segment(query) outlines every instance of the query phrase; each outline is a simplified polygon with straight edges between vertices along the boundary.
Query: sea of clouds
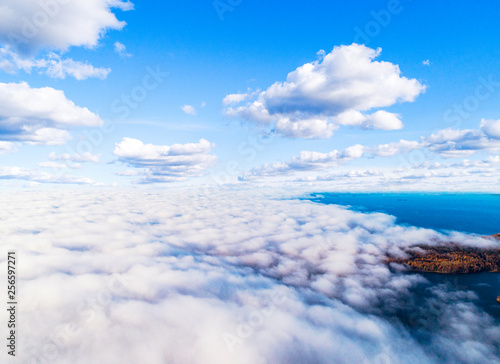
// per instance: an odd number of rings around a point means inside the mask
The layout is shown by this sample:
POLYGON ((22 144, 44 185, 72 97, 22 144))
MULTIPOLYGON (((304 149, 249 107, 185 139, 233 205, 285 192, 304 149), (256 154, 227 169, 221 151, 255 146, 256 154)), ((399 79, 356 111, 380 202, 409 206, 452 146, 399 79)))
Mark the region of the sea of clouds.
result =
MULTIPOLYGON (((423 243, 432 244, 450 240, 467 245, 495 245, 494 241, 456 233, 446 236, 432 230, 396 225, 394 217, 383 214, 361 214, 338 206, 281 198, 280 194, 228 191, 208 195, 195 192, 129 190, 69 191, 2 193, 0 201, 0 258, 4 267, 8 250, 16 250, 18 259, 18 345, 15 359, 7 357, 5 344, 0 353, 1 363, 121 363, 175 364, 374 363, 500 363, 500 329, 496 320, 481 309, 473 292, 448 285, 429 285, 422 275, 406 273, 401 267, 388 268, 384 261, 386 255, 403 256, 405 247, 423 243)), ((6 268, 0 271, 0 289, 6 293, 6 268)), ((0 323, 7 323, 7 310, 1 309, 0 323)), ((6 337, 6 325, 1 324, 0 332, 6 337)))

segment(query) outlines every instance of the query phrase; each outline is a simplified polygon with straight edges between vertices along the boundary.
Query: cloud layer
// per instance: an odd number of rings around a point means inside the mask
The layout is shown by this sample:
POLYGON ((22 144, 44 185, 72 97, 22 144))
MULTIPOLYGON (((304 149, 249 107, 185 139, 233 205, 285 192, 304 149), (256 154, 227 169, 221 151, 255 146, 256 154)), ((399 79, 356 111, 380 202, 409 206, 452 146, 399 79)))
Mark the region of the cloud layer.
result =
MULTIPOLYGON (((287 176, 302 172, 332 169, 357 159, 365 157, 389 157, 400 156, 413 151, 419 151, 418 158, 433 158, 437 156, 444 158, 459 158, 468 157, 480 152, 486 152, 490 153, 500 151, 500 120, 483 120, 478 129, 446 129, 440 130, 426 137, 422 137, 417 141, 402 140, 395 142, 373 146, 354 145, 345 149, 343 152, 336 150, 324 153, 309 151, 303 151, 297 156, 293 156, 290 160, 283 162, 269 163, 253 168, 240 176, 240 180, 252 180, 264 177, 287 176)), ((416 175, 407 175, 399 177, 408 178, 414 178, 416 175)), ((429 177, 440 176, 435 174, 429 173, 429 177)), ((421 174, 421 178, 427 177, 425 174, 421 174)), ((323 180, 321 176, 316 180, 323 180)), ((444 173, 443 177, 448 176, 444 173)))
POLYGON ((391 106, 401 102, 413 102, 417 96, 425 90, 424 86, 416 80, 403 77, 398 66, 388 62, 374 60, 381 55, 381 49, 372 49, 362 45, 353 45, 336 47, 321 59, 304 65, 289 73, 286 82, 277 82, 264 91, 256 94, 234 94, 226 96, 223 102, 226 106, 225 114, 235 116, 263 125, 272 124, 277 131, 287 137, 315 138, 330 137, 335 129, 340 125, 348 125, 366 128, 389 130, 401 129, 403 125, 399 115, 384 110, 370 111, 391 106))
MULTIPOLYGON (((302 201, 286 201, 246 192, 237 192, 203 196, 178 190, 174 192, 100 191, 94 193, 69 191, 4 194, 0 200, 0 223, 3 250, 15 249, 19 258, 18 268, 20 311, 19 359, 24 362, 77 363, 101 362, 126 364, 139 362, 183 364, 242 363, 443 363, 498 363, 500 333, 496 322, 477 306, 474 294, 448 286, 429 286, 422 277, 388 269, 382 261, 386 253, 401 254, 406 246, 450 239, 433 231, 395 225, 393 217, 381 214, 360 214, 337 207, 302 201), (414 290, 417 286, 429 287, 423 300, 414 290)), ((455 233, 452 239, 463 244, 494 244, 479 238, 455 233)), ((0 319, 5 323, 7 311, 1 310, 0 319)), ((2 351, 2 362, 11 363, 2 351)))

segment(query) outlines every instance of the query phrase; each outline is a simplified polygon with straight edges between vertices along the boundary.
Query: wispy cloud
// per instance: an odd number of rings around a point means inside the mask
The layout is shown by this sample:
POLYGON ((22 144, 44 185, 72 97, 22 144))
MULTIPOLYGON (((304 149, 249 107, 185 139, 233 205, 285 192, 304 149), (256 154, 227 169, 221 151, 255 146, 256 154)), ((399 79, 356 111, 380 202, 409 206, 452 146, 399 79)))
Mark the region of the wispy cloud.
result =
MULTIPOLYGON (((49 173, 26 168, 16 167, 0 167, 0 179, 5 180, 22 180, 32 182, 52 184, 67 184, 90 185, 95 183, 95 181, 89 178, 69 175, 54 175, 49 173)), ((49 168, 59 168, 52 165, 43 165, 40 167, 49 168)))
POLYGON ((126 49, 126 46, 122 43, 117 41, 117 42, 114 43, 114 47, 115 53, 119 54, 119 56, 123 58, 127 58, 132 57, 132 54, 128 53, 126 49))
POLYGON ((50 53, 46 58, 32 59, 25 59, 12 52, 5 48, 0 48, 0 68, 6 72, 11 73, 15 73, 20 70, 29 73, 34 70, 53 78, 65 79, 68 75, 78 80, 84 80, 88 78, 93 78, 106 79, 111 70, 110 68, 97 68, 86 62, 81 62, 68 58, 64 59, 60 56, 54 53, 50 53))

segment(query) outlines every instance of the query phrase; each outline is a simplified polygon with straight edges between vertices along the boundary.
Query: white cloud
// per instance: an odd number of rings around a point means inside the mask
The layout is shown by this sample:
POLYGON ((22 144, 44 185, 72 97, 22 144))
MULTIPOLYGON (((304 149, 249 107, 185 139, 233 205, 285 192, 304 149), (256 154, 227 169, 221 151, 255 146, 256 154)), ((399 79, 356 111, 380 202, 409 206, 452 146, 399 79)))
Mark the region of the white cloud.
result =
POLYGON ((296 120, 292 120, 289 118, 280 118, 275 125, 275 130, 286 137, 293 138, 304 138, 308 139, 313 138, 328 138, 332 136, 334 131, 338 129, 338 125, 331 123, 329 123, 327 118, 315 118, 296 120))
POLYGON ((197 113, 196 109, 191 105, 184 105, 180 108, 182 109, 184 113, 195 116, 197 113))
POLYGON ((347 148, 342 152, 336 150, 326 153, 303 151, 297 156, 292 157, 290 161, 271 164, 265 164, 262 166, 254 168, 240 177, 240 180, 250 180, 263 177, 292 175, 299 172, 330 169, 366 156, 387 157, 391 157, 398 154, 409 152, 413 150, 423 148, 419 142, 401 140, 398 142, 394 142, 373 147, 369 147, 358 144, 347 148))
POLYGON ((403 77, 398 66, 388 62, 381 62, 373 60, 381 54, 381 49, 375 50, 362 45, 353 44, 349 46, 335 47, 332 52, 314 62, 306 64, 289 73, 286 82, 278 82, 256 96, 250 93, 227 95, 222 102, 227 106, 225 112, 228 116, 236 116, 263 125, 274 124, 277 131, 289 137, 321 138, 331 136, 337 125, 354 125, 367 128, 390 130, 403 128, 399 115, 382 110, 378 110, 371 114, 364 114, 368 111, 390 106, 400 102, 412 102, 426 88, 416 80, 403 77), (246 104, 238 105, 249 99, 246 104))
POLYGON ((80 169, 81 167, 81 165, 77 163, 69 165, 69 164, 64 163, 60 163, 49 161, 45 162, 42 162, 38 163, 38 166, 43 168, 56 169, 66 169, 70 168, 75 169, 80 169))
POLYGON ((382 110, 380 110, 370 115, 366 116, 367 127, 375 129, 388 130, 395 130, 402 129, 403 125, 400 119, 399 115, 382 110))
POLYGON ((257 91, 253 93, 249 91, 246 93, 244 93, 230 94, 224 97, 223 101, 223 105, 227 106, 230 105, 238 104, 249 99, 253 97, 259 93, 259 91, 257 91))
MULTIPOLYGON (((15 249, 22 265, 18 275, 20 291, 19 322, 23 345, 16 360, 23 362, 79 363, 187 363, 191 364, 318 363, 497 363, 499 334, 498 322, 480 308, 474 294, 451 285, 434 286, 419 275, 390 270, 383 261, 387 253, 402 255, 407 246, 451 240, 464 244, 485 244, 486 240, 461 234, 443 235, 434 231, 395 225, 393 217, 381 214, 361 214, 338 207, 293 200, 264 197, 254 191, 202 196, 184 191, 64 191, 4 193, 0 201, 0 226, 5 250, 15 249)), ((4 350, 0 355, 3 363, 11 363, 4 350)), ((0 321, 6 322, 8 312, 1 310, 0 321)))
MULTIPOLYGON (((292 175, 299 172, 321 170, 337 167, 342 164, 364 157, 390 157, 422 149, 432 155, 436 154, 444 158, 465 158, 482 151, 491 152, 500 152, 500 138, 496 135, 500 130, 500 122, 493 120, 483 120, 479 129, 460 130, 456 129, 444 129, 436 132, 427 137, 421 137, 419 141, 402 140, 372 147, 359 145, 352 146, 343 152, 336 150, 326 153, 304 151, 287 162, 269 163, 254 168, 240 176, 240 180, 253 180, 263 177, 292 175), (352 147, 357 152, 353 154, 348 152, 352 147)), ((436 176, 429 172, 428 177, 436 176)), ((421 155, 427 158, 424 151, 421 155)))
POLYGON ((314 177, 309 177, 297 179, 296 182, 308 182, 325 181, 329 182, 332 181, 336 181, 342 179, 352 179, 374 177, 380 177, 384 175, 381 171, 373 170, 348 170, 350 171, 331 173, 332 174, 321 175, 314 177))
POLYGON ((3 155, 12 153, 17 151, 13 143, 9 142, 0 141, 0 155, 3 155))
POLYGON ((500 139, 496 134, 498 126, 497 121, 489 121, 483 120, 479 129, 444 129, 434 133, 423 140, 423 145, 433 152, 437 153, 444 158, 452 158, 467 157, 481 151, 500 151, 500 139))
POLYGON ((128 53, 126 49, 126 46, 122 43, 117 41, 117 42, 114 43, 114 47, 115 53, 117 53, 121 56, 119 57, 128 58, 132 56, 132 54, 128 53))
POLYGON ((80 162, 84 162, 99 163, 100 158, 102 154, 94 154, 87 152, 80 154, 71 155, 67 153, 61 154, 62 155, 58 155, 54 152, 49 153, 49 158, 53 161, 65 161, 80 162))
POLYGON ((483 192, 499 193, 500 171, 500 156, 492 156, 479 160, 462 160, 458 162, 446 164, 436 161, 437 155, 428 153, 424 150, 407 157, 399 158, 389 165, 382 164, 377 169, 363 170, 354 170, 347 167, 338 166, 331 172, 323 174, 308 173, 294 179, 280 179, 275 182, 269 179, 265 181, 265 186, 274 184, 291 188, 311 188, 329 191, 345 191, 349 192, 358 191, 367 192, 374 191, 420 191, 483 192), (420 161, 413 164, 412 161, 420 161))
POLYGON ((431 63, 430 60, 426 59, 428 60, 425 60, 421 63, 426 66, 430 66, 431 63))
POLYGON ((214 145, 203 138, 198 143, 178 144, 174 144, 170 146, 162 145, 145 144, 139 140, 131 138, 124 138, 121 142, 116 144, 115 149, 113 153, 118 156, 120 161, 130 166, 137 168, 143 168, 142 173, 143 177, 139 182, 147 183, 182 181, 189 177, 195 177, 200 175, 208 168, 213 166, 217 160, 217 156, 209 154, 214 145))
POLYGON ((73 77, 78 80, 84 80, 88 78, 94 78, 105 79, 112 70, 108 68, 97 68, 87 63, 80 62, 69 59, 63 59, 55 53, 50 53, 46 58, 40 59, 26 59, 21 57, 5 48, 0 48, 0 68, 6 72, 10 73, 14 73, 20 70, 30 73, 34 69, 52 78, 65 79, 67 75, 73 77))
POLYGON ((66 98, 63 92, 49 87, 37 88, 32 88, 25 82, 19 83, 0 83, 0 137, 6 141, 21 141, 33 144, 56 145, 64 144, 71 137, 65 129, 70 127, 89 126, 99 126, 104 123, 99 116, 82 107, 77 106, 71 101, 66 98))
POLYGON ((24 126, 20 128, 21 134, 19 135, 14 135, 15 140, 22 141, 29 145, 51 145, 53 146, 66 144, 67 141, 72 139, 71 135, 65 130, 54 128, 42 128, 38 125, 33 126, 24 126))
POLYGON ((292 157, 292 159, 286 162, 280 162, 271 164, 267 163, 259 167, 257 167, 239 177, 240 180, 251 180, 255 178, 290 175, 299 172, 320 170, 335 167, 339 165, 362 157, 366 150, 366 147, 359 145, 355 145, 345 149, 343 152, 336 150, 326 153, 303 151, 297 156, 292 157))
POLYGON ((102 154, 94 154, 87 152, 80 154, 71 155, 67 153, 65 153, 58 155, 54 152, 50 152, 49 157, 50 161, 38 163, 39 166, 44 168, 61 169, 65 169, 69 168, 74 169, 81 169, 81 163, 99 163, 100 158, 102 154), (62 161, 62 163, 56 162, 58 161, 62 161))
MULTIPOLYGON (((21 180, 40 183, 57 184, 69 184, 86 185, 95 183, 91 178, 68 175, 55 175, 44 172, 41 172, 36 170, 18 167, 0 167, 0 179, 9 180, 21 180)), ((47 168, 49 166, 42 166, 47 168)))
POLYGON ((107 30, 121 30, 126 23, 118 20, 112 11, 113 7, 124 11, 133 9, 133 4, 127 1, 117 0, 74 0, 70 1, 64 0, 43 1, 35 0, 18 0, 20 1, 3 2, 0 14, 0 42, 9 45, 17 51, 26 54, 33 54, 42 49, 65 51, 72 46, 82 46, 90 48, 97 46, 100 39, 106 34, 107 30))
POLYGON ((413 150, 419 149, 422 147, 420 143, 413 141, 401 140, 398 142, 393 142, 386 144, 379 145, 373 148, 367 148, 372 155, 380 157, 391 157, 400 154, 409 152, 413 150))
POLYGON ((496 139, 500 139, 500 120, 489 120, 483 119, 480 124, 480 128, 484 134, 490 138, 496 139))
POLYGON ((52 60, 54 59, 46 61, 46 69, 45 73, 49 76, 55 78, 64 79, 68 74, 78 80, 84 80, 88 78, 93 78, 106 79, 108 75, 112 70, 108 68, 97 68, 87 63, 78 62, 71 59, 60 59, 52 60))
POLYGON ((340 114, 334 118, 336 124, 341 125, 357 126, 362 128, 369 129, 394 130, 402 129, 403 127, 399 114, 390 113, 384 110, 380 110, 372 114, 364 114, 358 111, 350 110, 340 114))

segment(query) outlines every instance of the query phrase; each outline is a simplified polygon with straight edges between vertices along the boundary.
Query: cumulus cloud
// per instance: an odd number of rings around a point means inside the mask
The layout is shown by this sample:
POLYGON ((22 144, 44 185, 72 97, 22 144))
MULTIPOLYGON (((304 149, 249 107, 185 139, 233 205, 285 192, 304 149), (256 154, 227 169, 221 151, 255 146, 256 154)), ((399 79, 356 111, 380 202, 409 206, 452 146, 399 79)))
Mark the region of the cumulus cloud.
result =
MULTIPOLYGON (((0 201, 0 224, 5 250, 15 249, 20 260, 18 279, 20 311, 19 329, 22 349, 16 359, 23 362, 78 363, 181 363, 185 364, 276 363, 464 363, 498 363, 500 334, 497 321, 480 308, 476 294, 450 285, 433 285, 421 276, 388 267, 384 262, 385 254, 403 254, 408 247, 422 243, 437 243, 451 239, 462 244, 496 244, 481 238, 459 234, 445 236, 434 231, 395 225, 393 217, 381 214, 361 214, 335 206, 301 201, 264 197, 254 192, 239 192, 200 196, 197 192, 169 191, 29 192, 3 195, 0 201)), ((3 350, 1 362, 13 363, 3 350)), ((0 319, 6 323, 7 311, 1 310, 0 319)))
POLYGON ((67 99, 63 92, 49 87, 37 88, 32 88, 25 82, 19 83, 0 83, 0 138, 5 141, 22 141, 30 144, 41 145, 61 145, 71 138, 70 134, 65 130, 66 128, 84 126, 101 126, 103 122, 98 115, 91 112, 86 108, 77 106, 71 101, 67 99))
POLYGON ((144 177, 139 182, 144 183, 167 182, 182 181, 189 177, 193 177, 201 175, 206 169, 213 166, 217 160, 216 156, 209 153, 215 145, 202 138, 198 143, 174 144, 170 146, 162 145, 145 144, 139 140, 131 138, 124 138, 121 142, 116 144, 115 149, 113 153, 118 156, 120 161, 130 166, 142 169, 141 173, 144 177))
POLYGON ((196 109, 191 105, 183 105, 181 108, 183 112, 189 115, 191 115, 195 116, 197 113, 196 109))
MULTIPOLYGON (((91 48, 96 47, 108 30, 121 30, 126 23, 118 20, 112 10, 119 9, 124 11, 133 9, 133 5, 130 1, 118 0, 49 0, 45 1, 31 0, 21 0, 4 4, 0 7, 0 45, 0 69, 9 73, 15 73, 20 70, 28 72, 35 70, 50 77, 63 79, 70 76, 78 80, 93 78, 105 79, 111 71, 109 68, 95 67, 87 62, 81 62, 68 58, 64 59, 54 52, 63 53, 73 46, 91 48), (37 58, 37 54, 42 52, 49 53, 41 58, 37 58)), ((123 51, 122 56, 129 56, 123 51)))
POLYGON ((386 145, 381 145, 372 149, 372 153, 379 156, 390 156, 407 152, 412 150, 425 148, 434 153, 438 154, 444 158, 454 158, 467 157, 482 151, 492 152, 496 152, 500 150, 500 121, 483 119, 478 129, 453 129, 449 128, 440 130, 426 137, 421 137, 419 142, 401 140, 396 143, 390 143, 386 145))
POLYGON ((483 132, 486 135, 491 138, 496 139, 500 139, 500 120, 489 120, 483 119, 481 122, 480 128, 483 132))
POLYGON ((111 9, 119 9, 124 11, 133 9, 133 5, 130 1, 114 0, 78 0, 68 1, 58 0, 42 2, 35 0, 21 0, 2 4, 2 10, 0 14, 0 42, 13 48, 16 52, 32 55, 43 49, 65 51, 72 46, 82 46, 90 48, 97 46, 100 39, 105 35, 108 30, 121 30, 126 23, 117 19, 111 9))
POLYGON ((401 102, 413 102, 417 96, 425 90, 425 86, 416 80, 403 77, 398 66, 388 62, 374 60, 381 55, 381 49, 372 49, 363 45, 353 44, 349 46, 335 47, 330 53, 311 63, 306 64, 289 73, 285 82, 278 82, 256 95, 249 93, 227 95, 222 102, 226 107, 225 113, 230 116, 236 116, 263 125, 273 125, 276 131, 288 137, 315 138, 330 137, 339 124, 386 130, 402 129, 403 125, 399 115, 381 109, 367 115, 370 110, 388 107, 401 102))
POLYGON ((367 115, 365 121, 368 128, 378 129, 385 130, 395 130, 402 129, 403 125, 398 114, 390 113, 384 110, 380 110, 370 115, 367 115))
POLYGON ((68 75, 78 80, 84 80, 88 78, 94 78, 105 79, 112 70, 108 68, 97 68, 88 63, 75 61, 72 59, 63 59, 55 53, 50 53, 46 58, 38 59, 26 59, 21 57, 15 53, 5 48, 0 48, 0 68, 6 72, 10 73, 14 73, 20 70, 30 73, 33 69, 52 78, 65 79, 68 75))
POLYGON ((500 151, 500 137, 496 134, 499 130, 500 122, 488 120, 483 120, 479 129, 445 129, 437 132, 424 139, 423 146, 445 158, 467 157, 481 151, 500 151))

